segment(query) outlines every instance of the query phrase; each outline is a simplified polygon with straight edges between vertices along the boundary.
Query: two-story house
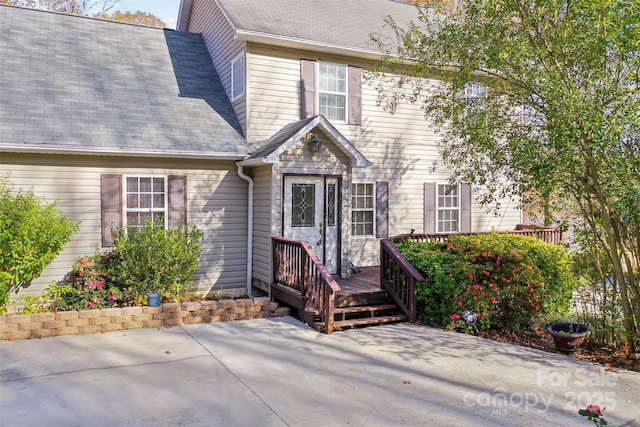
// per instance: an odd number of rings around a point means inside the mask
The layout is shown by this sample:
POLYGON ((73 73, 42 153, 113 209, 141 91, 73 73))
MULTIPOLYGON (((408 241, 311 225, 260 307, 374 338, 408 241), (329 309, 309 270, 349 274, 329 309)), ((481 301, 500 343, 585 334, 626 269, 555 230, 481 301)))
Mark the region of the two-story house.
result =
POLYGON ((348 277, 352 265, 363 267, 379 265, 379 239, 401 233, 507 230, 520 223, 520 211, 506 201, 501 216, 486 213, 474 200, 472 187, 449 185, 447 169, 432 170, 439 138, 418 105, 402 104, 393 115, 377 104, 377 92, 368 70, 382 55, 370 41, 370 34, 387 34, 383 18, 391 15, 401 26, 416 18, 415 7, 388 0, 182 0, 177 31, 166 30, 0 5, 0 176, 8 175, 17 188, 29 188, 50 202, 56 200, 67 216, 81 221, 79 233, 26 292, 39 292, 52 280, 60 281, 79 257, 111 247, 111 227, 136 227, 150 216, 166 225, 187 221, 205 231, 201 267, 195 282, 202 293, 246 294, 254 286, 268 292, 273 272, 272 235, 309 242, 332 275, 348 277))
POLYGON ((488 214, 474 201, 472 189, 469 185, 449 186, 449 173, 444 167, 433 172, 433 162, 438 159, 437 142, 439 137, 426 119, 419 105, 403 104, 392 115, 378 104, 378 94, 371 68, 382 56, 371 39, 372 34, 392 42, 390 29, 385 26, 385 17, 390 16, 401 26, 417 19, 416 7, 389 0, 312 1, 306 0, 182 0, 178 30, 201 33, 252 151, 251 155, 238 163, 252 176, 253 230, 253 275, 255 285, 266 290, 271 276, 271 235, 309 241, 331 273, 346 276, 351 265, 364 266, 379 265, 379 238, 407 232, 445 233, 512 229, 521 221, 514 202, 498 216, 488 214))

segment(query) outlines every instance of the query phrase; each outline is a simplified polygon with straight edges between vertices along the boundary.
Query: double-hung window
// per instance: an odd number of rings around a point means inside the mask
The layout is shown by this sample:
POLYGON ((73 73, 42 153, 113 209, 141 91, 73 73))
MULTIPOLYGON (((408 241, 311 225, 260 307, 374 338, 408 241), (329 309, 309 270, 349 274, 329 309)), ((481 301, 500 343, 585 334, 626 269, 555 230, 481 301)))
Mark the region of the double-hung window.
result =
POLYGON ((168 203, 167 178, 163 176, 127 176, 125 182, 125 195, 124 214, 125 228, 142 228, 149 220, 154 224, 159 224, 166 229, 168 214, 167 209, 168 203))
POLYGON ((437 214, 437 227, 436 229, 438 233, 449 233, 458 232, 460 229, 460 199, 458 187, 457 185, 444 184, 437 184, 437 202, 436 206, 437 214))
POLYGON ((352 208, 351 231, 352 236, 369 237, 373 237, 375 232, 374 226, 376 217, 375 212, 375 187, 374 183, 352 183, 352 208))
POLYGON ((244 51, 232 60, 231 67, 231 99, 233 100, 245 94, 245 68, 244 51))
POLYGON ((347 101, 347 83, 348 69, 347 65, 320 62, 318 65, 318 101, 319 113, 323 115, 329 120, 342 121, 346 121, 347 101))

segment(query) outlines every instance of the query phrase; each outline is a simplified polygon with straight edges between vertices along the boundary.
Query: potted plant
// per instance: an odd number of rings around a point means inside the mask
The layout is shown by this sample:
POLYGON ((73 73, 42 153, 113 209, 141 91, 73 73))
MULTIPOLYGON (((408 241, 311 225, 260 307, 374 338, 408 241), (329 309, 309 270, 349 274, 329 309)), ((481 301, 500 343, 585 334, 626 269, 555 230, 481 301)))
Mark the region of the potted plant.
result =
POLYGON ((549 325, 545 330, 552 336, 555 345, 558 350, 565 353, 572 353, 579 349, 587 340, 591 331, 588 326, 574 322, 563 322, 549 325))

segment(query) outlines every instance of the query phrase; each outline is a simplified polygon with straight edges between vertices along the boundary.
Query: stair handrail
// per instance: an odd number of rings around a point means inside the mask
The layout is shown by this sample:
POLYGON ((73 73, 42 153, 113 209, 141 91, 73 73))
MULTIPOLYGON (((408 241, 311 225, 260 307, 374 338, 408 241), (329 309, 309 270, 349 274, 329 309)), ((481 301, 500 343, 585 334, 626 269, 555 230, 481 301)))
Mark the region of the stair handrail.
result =
POLYGON ((399 251, 389 239, 382 239, 380 242, 380 279, 381 287, 385 288, 404 312, 410 322, 415 322, 417 319, 417 282, 426 280, 421 273, 417 271, 399 251))
POLYGON ((324 330, 325 334, 332 334, 334 326, 335 296, 341 289, 309 243, 287 238, 272 236, 273 256, 273 278, 274 282, 288 287, 300 293, 305 300, 304 311, 311 310, 320 317, 320 321, 324 323, 324 330))

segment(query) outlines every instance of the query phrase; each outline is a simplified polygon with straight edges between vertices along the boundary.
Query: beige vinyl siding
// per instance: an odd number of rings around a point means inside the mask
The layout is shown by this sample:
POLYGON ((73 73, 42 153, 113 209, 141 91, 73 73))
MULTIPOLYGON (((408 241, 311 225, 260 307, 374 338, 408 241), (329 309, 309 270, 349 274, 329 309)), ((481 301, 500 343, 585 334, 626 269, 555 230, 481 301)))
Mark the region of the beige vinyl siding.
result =
MULTIPOLYGON (((424 116, 424 112, 419 105, 401 104, 393 115, 377 104, 378 94, 374 84, 369 81, 369 74, 364 70, 362 86, 362 126, 336 122, 331 123, 367 157, 374 165, 368 168, 353 168, 352 182, 366 182, 389 181, 389 235, 408 233, 412 229, 422 233, 424 229, 424 182, 447 181, 449 174, 444 167, 432 173, 433 162, 439 158, 437 146, 439 137, 424 116)), ((334 56, 251 44, 248 49, 250 53, 247 81, 250 88, 250 108, 248 119, 252 141, 265 140, 286 124, 300 119, 300 58, 348 64, 361 67, 366 70, 371 64, 334 56)), ((501 217, 486 213, 485 209, 474 202, 472 214, 473 231, 486 231, 494 227, 501 230, 513 229, 520 220, 520 212, 514 203, 505 203, 501 217)), ((350 237, 348 259, 357 266, 379 265, 379 239, 350 237)), ((298 162, 305 159, 282 156, 279 167, 283 169, 295 168, 298 162)), ((306 168, 320 166, 312 158, 306 168)), ((342 219, 346 224, 350 223, 350 213, 342 219)), ((347 242, 343 240, 343 251, 347 246, 347 242)), ((342 203, 350 203, 345 198, 342 203)))
MULTIPOLYGON (((198 1, 193 3, 189 23, 189 32, 201 33, 216 70, 221 80, 229 99, 231 99, 231 61, 245 49, 245 43, 234 39, 234 30, 222 12, 217 6, 212 8, 214 1, 198 1)), ((246 95, 247 87, 245 87, 245 94, 232 101, 232 105, 245 135, 247 135, 246 106, 246 95)))
POLYGON ((273 211, 274 207, 272 202, 273 194, 272 188, 273 184, 272 169, 271 165, 256 167, 252 169, 254 184, 254 225, 253 256, 253 277, 265 283, 270 283, 271 267, 271 236, 275 235, 274 230, 275 219, 273 211))
POLYGON ((70 270, 74 262, 82 256, 94 254, 101 241, 100 227, 101 221, 100 174, 163 175, 187 175, 188 223, 199 227, 205 234, 201 259, 201 268, 195 278, 198 290, 203 293, 217 291, 231 292, 246 289, 246 256, 247 184, 237 176, 234 162, 148 159, 100 158, 81 156, 33 155, 20 155, 3 153, 0 168, 2 176, 10 172, 10 180, 15 188, 32 188, 36 194, 50 202, 57 200, 60 207, 69 218, 82 221, 79 230, 60 255, 28 289, 21 291, 21 295, 40 292, 52 281, 61 281, 70 270))

